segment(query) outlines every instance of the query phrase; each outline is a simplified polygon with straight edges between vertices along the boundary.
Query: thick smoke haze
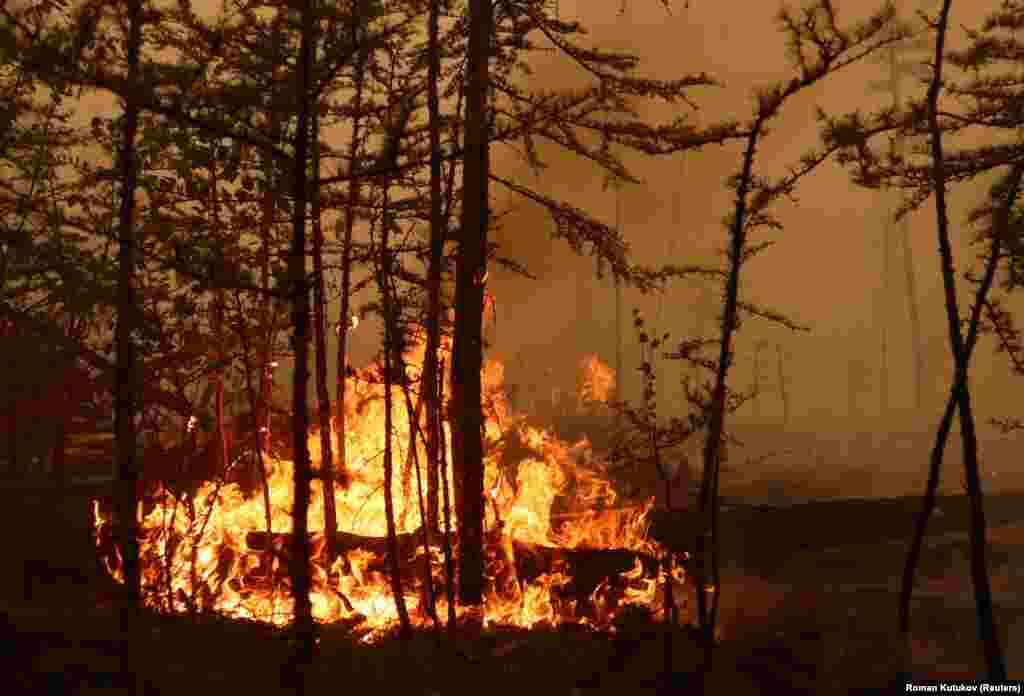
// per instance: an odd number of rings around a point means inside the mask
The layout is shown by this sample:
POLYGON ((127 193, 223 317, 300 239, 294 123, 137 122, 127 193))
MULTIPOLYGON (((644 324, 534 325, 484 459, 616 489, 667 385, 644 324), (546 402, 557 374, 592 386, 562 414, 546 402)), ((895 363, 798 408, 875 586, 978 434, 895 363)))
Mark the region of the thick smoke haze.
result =
MULTIPOLYGON (((742 298, 780 311, 811 331, 796 333, 752 319, 745 321, 737 340, 733 387, 745 389, 757 378, 763 395, 733 418, 739 430, 806 432, 865 461, 887 460, 887 432, 915 433, 916 450, 901 466, 922 471, 948 389, 951 373, 932 201, 910 216, 910 239, 926 361, 922 409, 915 408, 913 367, 902 247, 894 229, 887 283, 883 277, 882 236, 894 196, 853 188, 847 172, 831 162, 802 182, 794 202, 782 201, 773 209, 786 229, 770 233, 777 244, 744 268, 742 298), (881 414, 880 378, 882 326, 888 347, 888 413, 881 414), (779 362, 786 382, 787 414, 779 385, 779 362)), ((691 0, 688 4, 633 0, 626 3, 559 0, 561 18, 583 22, 591 45, 633 52, 641 58, 638 73, 664 79, 705 71, 722 85, 692 90, 696 111, 686 104, 636 103, 640 115, 666 123, 682 113, 702 124, 750 117, 753 89, 789 78, 784 40, 774 20, 780 4, 770 0, 691 0)), ((550 241, 553 224, 542 209, 492 184, 499 224, 491 234, 504 255, 524 263, 536 281, 493 268, 488 287, 497 299, 497 325, 486 329, 493 342, 489 354, 507 362, 507 379, 522 393, 574 388, 580 358, 594 352, 612 366, 615 360, 615 303, 611 280, 594 278, 594 259, 577 257, 564 242, 550 241)), ((637 261, 648 264, 722 263, 726 234, 721 222, 733 202, 723 182, 737 170, 740 154, 737 144, 668 157, 625 156, 629 168, 643 183, 623 185, 618 202, 621 226, 637 261)), ((854 66, 786 104, 759 152, 758 174, 777 177, 817 143, 816 106, 836 115, 857 109, 867 112, 888 104, 889 92, 867 87, 886 78, 885 61, 854 66)), ((513 150, 496 144, 491 157, 498 174, 516 177, 613 225, 616 220, 616 197, 594 165, 539 142, 546 169, 535 176, 513 150)), ((650 324, 680 339, 700 328, 712 333, 717 310, 708 310, 693 284, 675 283, 662 300, 626 289, 622 300, 625 396, 637 398, 639 349, 629 321, 633 307, 641 309, 650 324)), ((994 453, 1012 447, 1015 441, 986 424, 989 418, 1019 415, 1019 384, 989 338, 981 340, 971 372, 985 467, 1008 468, 1012 463, 994 453)), ((950 201, 958 276, 976 259, 965 214, 985 196, 983 185, 951 187, 950 201)), ((550 89, 578 86, 587 78, 563 57, 548 52, 534 56, 531 88, 550 89)), ((988 1, 956 4, 951 23, 953 47, 999 3, 988 1)), ((365 365, 379 349, 379 324, 368 321, 352 334, 352 362, 365 365)), ((665 412, 682 412, 678 364, 666 363, 660 371, 665 412)), ((863 18, 879 4, 870 0, 847 0, 838 4, 840 24, 863 18)), ((114 112, 109 98, 85 95, 81 116, 114 112)), ((902 83, 905 97, 919 94, 925 87, 911 77, 902 83)), ((900 3, 904 18, 928 4, 906 0, 900 3)), ((961 313, 968 309, 970 287, 961 280, 961 313)), ((950 465, 958 461, 955 441, 947 449, 950 465)), ((750 441, 751 457, 759 448, 760 435, 750 441)), ((215 3, 194 3, 213 15, 215 3)))
MULTIPOLYGON (((745 268, 741 291, 745 299, 779 310, 811 331, 796 333, 754 319, 745 322, 737 341, 736 387, 748 388, 755 378, 755 352, 763 395, 736 416, 739 431, 749 425, 753 450, 775 429, 810 434, 792 448, 841 451, 874 469, 889 466, 892 440, 913 440, 915 448, 895 458, 900 469, 922 471, 952 375, 935 231, 934 203, 930 201, 910 217, 910 241, 925 355, 922 409, 915 408, 913 359, 902 246, 895 227, 891 232, 888 280, 883 275, 883 231, 895 201, 894 195, 853 188, 847 172, 831 162, 804 181, 794 202, 782 201, 775 209, 786 229, 771 236, 777 244, 745 268), (888 360, 888 413, 881 415, 881 345, 884 326, 888 360), (780 346, 789 407, 787 423, 777 382, 780 346), (860 387, 850 396, 851 381, 860 387)), ((637 53, 644 73, 664 79, 705 70, 723 86, 693 90, 696 112, 684 105, 640 105, 644 116, 667 121, 684 111, 699 124, 749 117, 754 89, 788 77, 784 44, 773 20, 777 2, 690 2, 688 10, 675 3, 670 16, 658 2, 631 2, 621 14, 619 2, 582 4, 561 0, 562 16, 584 22, 595 45, 637 53)), ((579 355, 592 351, 614 365, 614 293, 610 282, 593 279, 593 259, 579 259, 563 245, 545 243, 552 224, 530 204, 506 200, 514 208, 494 235, 506 252, 524 261, 539 278, 535 283, 497 272, 492 285, 500 306, 495 352, 510 360, 508 379, 528 385, 561 377, 570 389, 579 355), (537 365, 552 365, 548 376, 537 365)), ((627 164, 644 183, 624 186, 619 203, 622 227, 638 262, 713 263, 727 240, 721 221, 733 202, 722 184, 739 166, 737 146, 655 159, 630 156, 627 164)), ((817 141, 816 106, 833 114, 877 109, 889 103, 889 92, 866 85, 887 78, 883 61, 856 66, 787 104, 759 154, 759 174, 779 176, 817 141)), ((541 188, 613 224, 617 205, 612 191, 603 189, 603 176, 588 163, 544 149, 550 167, 539 177, 541 188)), ((971 370, 978 420, 1017 414, 1019 386, 991 341, 981 341, 971 370)), ((977 254, 965 213, 986 194, 982 185, 952 187, 950 199, 958 276, 968 269, 977 254)), ((639 349, 628 320, 634 306, 650 321, 659 315, 657 300, 630 290, 624 293, 625 394, 637 398, 639 349)), ((699 313, 698 293, 677 283, 663 299, 658 326, 676 336, 690 335, 699 313)), ((989 471, 1009 469, 1015 440, 986 424, 981 427, 983 463, 989 471)), ((536 71, 539 87, 565 87, 580 76, 554 58, 536 71)), ((952 26, 975 26, 997 2, 959 4, 952 26)), ((677 363, 662 368, 664 400, 681 408, 677 363)), ((840 3, 840 21, 860 19, 878 5, 864 0, 840 3)), ((496 162, 525 176, 529 173, 496 147, 496 162)), ((918 95, 925 87, 911 77, 903 81, 904 98, 918 95)), ((959 472, 958 440, 948 445, 949 472, 959 472)), ((971 287, 961 279, 961 313, 969 309, 971 287)), ((926 6, 904 2, 903 17, 926 6)), ((950 36, 953 47, 965 38, 959 28, 950 36)), ((958 486, 960 474, 946 476, 958 486)), ((926 54, 905 58, 926 61, 926 54)))

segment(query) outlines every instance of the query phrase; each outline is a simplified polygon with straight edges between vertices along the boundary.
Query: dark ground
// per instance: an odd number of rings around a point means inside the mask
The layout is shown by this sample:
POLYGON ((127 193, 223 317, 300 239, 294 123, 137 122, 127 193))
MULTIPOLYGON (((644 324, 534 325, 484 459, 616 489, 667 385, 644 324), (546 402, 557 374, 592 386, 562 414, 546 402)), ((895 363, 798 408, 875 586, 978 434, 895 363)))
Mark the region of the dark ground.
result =
MULTIPOLYGON (((840 500, 774 507, 727 506, 722 516, 723 571, 720 648, 711 693, 853 693, 889 686, 897 667, 894 639, 897 582, 919 497, 893 499, 840 500)), ((665 694, 657 679, 662 657, 661 629, 636 616, 613 638, 583 629, 541 630, 491 629, 474 641, 462 641, 456 658, 436 654, 429 633, 413 640, 410 657, 402 657, 394 637, 372 646, 359 643, 341 626, 324 627, 314 683, 320 688, 437 695, 487 692, 491 694, 665 694)), ((117 693, 117 626, 110 609, 112 586, 90 567, 76 527, 61 520, 82 513, 74 495, 58 503, 66 509, 58 516, 52 498, 10 491, 1 507, 8 536, 8 567, 22 571, 3 573, 2 659, 0 693, 117 693)), ((148 616, 141 668, 156 694, 292 693, 280 683, 280 670, 287 647, 280 632, 262 625, 204 617, 148 616)), ((966 499, 946 497, 940 501, 941 515, 933 520, 914 607, 914 659, 918 677, 977 676, 981 673, 966 562, 966 499)), ((991 543, 990 558, 999 624, 1013 677, 1016 625, 1024 626, 1024 606, 1017 598, 1018 559, 1024 538, 1024 493, 1006 493, 986 498, 991 543)), ((685 517, 674 524, 658 519, 651 532, 673 547, 692 548, 685 517)), ((676 636, 674 664, 683 673, 697 662, 693 644, 682 631, 676 636)), ((688 693, 681 680, 671 693, 688 693)))

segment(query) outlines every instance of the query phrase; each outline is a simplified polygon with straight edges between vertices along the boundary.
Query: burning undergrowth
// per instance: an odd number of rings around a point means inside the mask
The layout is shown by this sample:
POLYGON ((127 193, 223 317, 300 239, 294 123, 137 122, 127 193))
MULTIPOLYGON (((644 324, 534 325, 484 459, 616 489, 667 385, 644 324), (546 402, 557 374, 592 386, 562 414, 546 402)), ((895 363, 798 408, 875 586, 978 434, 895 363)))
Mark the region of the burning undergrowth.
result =
MULTIPOLYGON (((505 397, 503 365, 492 361, 484 365, 487 517, 485 546, 488 586, 484 623, 528 627, 573 623, 606 629, 628 604, 644 606, 658 613, 657 580, 662 550, 646 538, 650 500, 627 506, 619 497, 602 460, 592 455, 588 440, 567 443, 513 411, 505 397)), ((160 488, 153 507, 142 519, 143 594, 149 607, 172 613, 206 611, 284 626, 293 616, 287 569, 292 527, 292 462, 268 456, 264 458, 269 494, 269 517, 262 495, 247 495, 239 485, 223 479, 206 482, 189 494, 160 488)), ((369 366, 346 381, 346 463, 349 487, 333 487, 339 529, 334 549, 328 549, 324 534, 324 492, 321 480, 314 480, 308 521, 312 534, 313 614, 320 622, 345 623, 371 641, 396 625, 398 618, 388 579, 383 461, 384 401, 378 366, 369 366)), ((392 481, 403 592, 413 621, 425 625, 429 598, 436 598, 438 615, 446 616, 443 552, 434 534, 426 548, 433 580, 426 584, 422 525, 413 462, 427 460, 421 440, 409 437, 409 426, 423 415, 395 386, 393 422, 400 424, 391 435, 396 461, 405 463, 392 481)), ((581 400, 607 399, 610 371, 596 359, 586 361, 581 400)), ((112 575, 121 578, 119 555, 112 543, 110 518, 97 513, 98 541, 112 575)), ((422 363, 422 348, 407 361, 408 383, 416 383, 422 363)), ((319 432, 311 432, 308 441, 315 470, 321 457, 319 432)), ((675 566, 673 576, 682 583, 683 570, 675 566)))

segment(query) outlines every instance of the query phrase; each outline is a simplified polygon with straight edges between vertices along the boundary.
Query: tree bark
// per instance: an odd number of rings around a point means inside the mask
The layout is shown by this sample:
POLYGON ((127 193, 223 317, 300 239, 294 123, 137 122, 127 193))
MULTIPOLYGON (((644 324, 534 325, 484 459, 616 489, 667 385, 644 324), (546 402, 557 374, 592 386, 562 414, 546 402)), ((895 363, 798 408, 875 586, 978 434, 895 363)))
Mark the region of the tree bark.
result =
POLYGON ((730 231, 729 265, 720 334, 720 344, 710 408, 708 430, 703 449, 703 467, 700 497, 700 516, 702 528, 697 536, 696 574, 698 619, 704 642, 703 668, 706 674, 712 667, 715 625, 720 594, 717 529, 718 517, 718 474, 722 456, 728 373, 733 359, 732 343, 737 324, 740 275, 746 238, 745 227, 747 200, 753 174, 753 163, 763 121, 758 119, 748 138, 736 191, 736 199, 730 231), (706 590, 709 571, 714 589, 710 608, 706 590))
POLYGON ((135 274, 137 262, 137 244, 134 231, 135 193, 138 175, 135 147, 139 116, 139 72, 143 17, 141 0, 129 0, 128 7, 127 69, 128 93, 126 103, 120 159, 122 187, 119 216, 119 233, 116 342, 116 442, 117 446, 116 513, 116 535, 120 543, 124 583, 119 610, 123 639, 121 655, 122 670, 131 674, 136 683, 138 678, 133 646, 137 645, 137 635, 142 608, 141 568, 137 508, 141 464, 136 457, 136 414, 138 410, 134 342, 136 317, 135 274))
MULTIPOLYGON (((401 385, 407 412, 410 416, 408 441, 410 445, 408 455, 411 467, 415 469, 416 483, 417 508, 420 516, 420 529, 426 531, 422 539, 423 561, 423 577, 425 589, 423 598, 427 616, 431 619, 440 640, 440 626, 436 608, 436 602, 432 579, 431 555, 429 549, 432 537, 427 522, 424 500, 422 469, 418 452, 418 441, 424 438, 422 426, 422 407, 425 401, 431 397, 427 394, 420 393, 417 407, 413 406, 409 385, 407 381, 401 385)), ((407 500, 405 509, 409 509, 407 500)))
MULTIPOLYGON (((276 197, 281 178, 278 174, 278 168, 273 158, 263 154, 264 186, 261 208, 260 232, 261 240, 261 292, 260 323, 261 329, 259 394, 258 405, 254 410, 256 417, 256 463, 263 496, 265 523, 268 534, 272 531, 272 516, 269 483, 264 461, 264 454, 270 452, 270 443, 272 383, 271 352, 274 341, 275 330, 270 293, 270 269, 271 233, 277 208, 276 197)), ((281 139, 281 128, 277 112, 272 110, 268 114, 268 129, 271 140, 276 143, 281 139)), ((278 54, 281 43, 280 27, 275 24, 270 39, 275 58, 278 54)))
MULTIPOLYGON (((401 566, 399 559, 397 533, 394 508, 393 481, 393 401, 392 396, 393 378, 398 371, 394 355, 399 351, 397 312, 399 308, 395 306, 390 283, 391 254, 389 248, 390 217, 387 211, 387 190, 384 191, 384 211, 381 216, 382 232, 378 278, 378 284, 381 295, 384 318, 384 395, 385 409, 383 466, 384 472, 384 495, 391 588, 399 620, 403 648, 411 634, 411 626, 404 595, 401 566)), ((411 439, 411 445, 415 448, 415 439, 411 439)))
POLYGON ((292 242, 288 264, 288 273, 293 331, 292 344, 295 359, 292 389, 294 460, 294 502, 292 514, 294 550, 289 568, 294 602, 294 627, 297 648, 293 663, 295 686, 302 694, 305 690, 305 674, 312 662, 315 649, 315 631, 310 594, 311 584, 309 561, 311 550, 308 535, 308 509, 310 501, 311 469, 307 439, 309 420, 307 396, 309 339, 307 325, 309 317, 309 295, 305 251, 306 239, 307 175, 310 75, 311 71, 313 28, 313 0, 301 0, 302 29, 296 84, 296 100, 299 105, 294 143, 293 181, 292 242))
MULTIPOLYGON (((953 393, 959 410, 966 481, 971 513, 970 538, 972 579, 974 587, 979 633, 991 680, 1006 679, 1006 668, 995 624, 986 558, 986 528, 977 457, 977 442, 968 379, 969 362, 966 344, 961 331, 950 238, 945 186, 946 182, 942 137, 938 121, 938 98, 941 90, 945 40, 952 0, 944 0, 936 26, 936 38, 932 77, 927 94, 927 109, 930 138, 932 187, 934 192, 937 217, 937 231, 951 352, 954 358, 955 374, 953 393)), ((994 252, 997 258, 999 245, 996 240, 994 252)), ((984 298, 979 298, 978 312, 984 298)))
MULTIPOLYGON (((218 288, 215 293, 212 316, 218 366, 214 373, 215 391, 216 467, 221 472, 228 472, 229 449, 225 409, 225 364, 227 357, 224 347, 225 296, 223 289, 218 288)), ((210 169, 211 175, 211 215, 212 221, 211 234, 218 237, 221 226, 219 215, 218 180, 217 169, 219 162, 218 152, 220 147, 215 143, 211 155, 210 169)))
MULTIPOLYGON (((437 419, 438 449, 439 462, 438 466, 442 503, 442 544, 445 567, 445 589, 448 608, 447 615, 447 630, 450 647, 454 650, 456 635, 455 589, 456 583, 455 570, 452 545, 451 510, 450 497, 448 483, 445 432, 440 419, 440 411, 435 415, 437 419)), ((444 394, 444 379, 437 379, 437 403, 442 405, 444 394)), ((439 365, 439 373, 443 374, 444 365, 442 361, 439 365)))
POLYGON ((489 213, 488 204, 489 159, 487 105, 489 77, 488 66, 493 16, 492 0, 471 0, 467 66, 465 155, 463 172, 464 190, 456 281, 456 316, 452 371, 454 413, 452 418, 454 474, 462 483, 456 490, 456 502, 459 513, 459 596, 461 604, 481 610, 483 602, 484 564, 483 548, 484 520, 484 484, 481 389, 483 296, 486 277, 486 244, 489 213))
MULTIPOLYGON (((350 180, 344 216, 341 265, 342 271, 341 296, 337 328, 338 334, 338 343, 336 363, 336 425, 338 448, 337 482, 344 488, 350 484, 347 469, 347 435, 346 394, 345 383, 348 363, 347 356, 348 333, 351 326, 351 293, 352 235, 355 222, 355 211, 359 198, 359 181, 354 176, 358 156, 366 53, 360 50, 356 57, 353 76, 355 93, 353 100, 352 135, 348 150, 350 180)), ((358 41, 358 22, 353 18, 351 40, 354 46, 358 41)), ((358 7, 358 3, 354 3, 352 7, 358 7)))
POLYGON ((439 91, 440 71, 439 22, 440 0, 430 0, 428 21, 428 115, 430 150, 430 248, 427 280, 428 290, 428 304, 426 324, 426 342, 422 389, 426 395, 427 427, 426 447, 427 469, 426 527, 429 535, 439 531, 439 464, 440 416, 442 405, 436 400, 439 362, 441 306, 440 296, 444 238, 445 233, 442 212, 440 121, 439 91))
MULTIPOLYGON (((312 189, 313 235, 314 309, 316 356, 316 382, 321 449, 320 477, 324 501, 325 535, 328 542, 328 549, 333 548, 331 542, 337 531, 338 524, 334 491, 334 470, 331 438, 330 403, 327 380, 326 305, 323 259, 323 248, 324 240, 321 219, 321 207, 318 187, 312 189)), ((319 132, 319 112, 314 103, 311 128, 313 171, 315 176, 319 177, 320 163, 319 132)))

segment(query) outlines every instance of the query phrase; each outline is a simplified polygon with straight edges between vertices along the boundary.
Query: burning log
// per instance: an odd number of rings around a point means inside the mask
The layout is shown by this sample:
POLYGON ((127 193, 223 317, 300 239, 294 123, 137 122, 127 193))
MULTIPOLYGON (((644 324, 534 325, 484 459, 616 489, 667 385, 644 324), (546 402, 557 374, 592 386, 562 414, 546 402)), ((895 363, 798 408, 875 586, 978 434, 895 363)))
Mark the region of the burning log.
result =
MULTIPOLYGON (((339 555, 358 550, 369 551, 382 557, 387 556, 387 538, 365 536, 337 531, 334 551, 339 555)), ((290 533, 274 533, 270 535, 264 531, 251 531, 246 534, 246 546, 250 551, 259 552, 274 550, 276 556, 287 558, 290 552, 292 542, 290 533)), ((411 560, 422 543, 422 533, 418 531, 411 533, 401 533, 397 535, 399 552, 402 560, 411 560)), ((324 542, 320 535, 313 534, 313 548, 318 548, 324 542)))
POLYGON ((657 577, 658 560, 648 554, 624 549, 578 548, 571 549, 538 545, 514 540, 512 545, 515 553, 516 571, 521 582, 528 584, 543 575, 561 570, 572 580, 564 589, 576 597, 587 597, 603 583, 625 584, 627 573, 633 572, 639 563, 642 570, 641 577, 649 579, 657 577))
MULTIPOLYGON (((502 397, 503 376, 500 366, 487 365, 485 371, 489 403, 487 433, 495 457, 489 458, 485 479, 490 530, 484 541, 488 622, 522 626, 587 618, 592 625, 608 625, 616 606, 634 602, 656 607, 658 552, 647 533, 650 502, 622 507, 604 461, 589 461, 590 440, 567 443, 509 410, 502 397)), ((174 492, 165 487, 144 512, 143 558, 146 565, 147 602, 168 605, 174 612, 209 606, 228 615, 278 623, 289 620, 288 568, 295 536, 256 530, 283 529, 294 508, 291 460, 276 458, 257 468, 265 493, 262 506, 245 486, 233 487, 234 480, 217 471, 199 489, 174 492)), ((381 630, 400 620, 393 594, 420 594, 417 621, 429 622, 430 590, 444 582, 446 565, 433 533, 428 555, 430 578, 423 579, 422 533, 400 533, 391 549, 383 535, 389 502, 381 498, 388 485, 379 458, 388 431, 383 386, 376 381, 380 366, 350 374, 345 399, 346 432, 360 435, 348 443, 345 459, 351 466, 350 487, 334 486, 333 496, 342 519, 358 519, 367 536, 342 531, 329 543, 323 534, 311 533, 311 595, 320 621, 347 621, 361 614, 368 629, 381 630), (404 575, 401 588, 389 587, 388 578, 404 575)), ((320 485, 309 508, 310 519, 325 520, 323 489, 320 485)), ((414 496, 403 496, 395 515, 417 514, 414 496)), ((413 366, 422 360, 421 348, 412 348, 406 362, 413 366)), ((117 549, 106 549, 107 566, 116 571, 117 549)), ((448 461, 447 431, 442 428, 439 446, 448 461)), ((410 453, 415 445, 406 439, 399 449, 410 453)), ((321 440, 311 433, 314 452, 321 440)), ((110 515, 97 512, 106 525, 110 515)), ((415 421, 416 412, 403 414, 415 421)), ((450 486, 434 486, 447 493, 450 486)))
MULTIPOLYGON (((613 605, 619 602, 632 582, 649 582, 658 577, 659 560, 647 553, 623 549, 597 548, 563 548, 513 540, 509 546, 499 534, 491 533, 485 538, 486 556, 500 564, 510 555, 507 550, 510 545, 516 580, 522 589, 547 576, 560 573, 568 579, 555 589, 562 599, 576 602, 581 606, 590 606, 599 588, 606 587, 605 598, 613 605)), ((341 559, 353 551, 367 551, 374 555, 365 568, 364 572, 387 574, 387 538, 338 532, 335 551, 341 559)), ((254 553, 273 552, 283 567, 290 555, 292 540, 291 533, 274 533, 270 538, 266 532, 253 531, 246 534, 246 547, 254 553)), ((416 554, 422 545, 422 531, 398 534, 399 563, 410 571, 404 574, 404 584, 411 592, 421 583, 414 566, 416 554)), ((313 547, 322 549, 323 539, 321 535, 313 535, 313 547)), ((346 562, 345 572, 352 572, 346 562)))
MULTIPOLYGON (((373 556, 365 566, 364 572, 384 574, 388 573, 388 543, 386 537, 370 537, 337 531, 332 557, 343 559, 342 572, 351 573, 352 569, 348 556, 351 552, 360 551, 370 552, 373 556)), ((286 568, 292 549, 292 533, 275 533, 270 535, 262 531, 253 531, 246 534, 246 546, 249 551, 260 554, 266 559, 267 553, 277 559, 280 568, 286 568)), ((417 550, 422 547, 422 534, 418 532, 398 534, 399 563, 403 570, 404 583, 408 589, 414 587, 417 581, 416 573, 412 572, 417 550)), ((320 534, 312 534, 313 558, 325 558, 325 538, 320 534)), ((253 575, 267 576, 266 560, 263 560, 253 575)))

